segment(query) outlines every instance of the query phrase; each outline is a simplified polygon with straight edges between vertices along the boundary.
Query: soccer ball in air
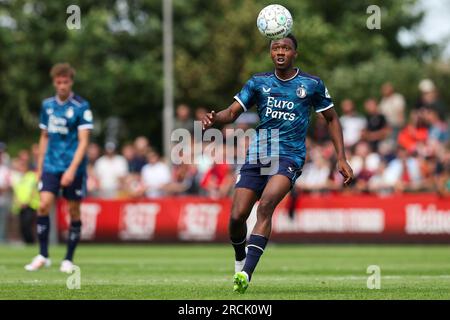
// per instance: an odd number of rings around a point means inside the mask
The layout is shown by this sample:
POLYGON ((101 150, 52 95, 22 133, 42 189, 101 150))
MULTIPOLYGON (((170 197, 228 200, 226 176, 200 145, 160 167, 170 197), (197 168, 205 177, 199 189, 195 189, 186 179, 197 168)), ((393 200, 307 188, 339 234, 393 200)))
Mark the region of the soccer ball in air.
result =
POLYGON ((257 21, 257 26, 262 35, 272 40, 281 39, 285 37, 292 31, 293 21, 291 13, 284 7, 278 4, 274 4, 266 7, 262 9, 258 16, 257 21))

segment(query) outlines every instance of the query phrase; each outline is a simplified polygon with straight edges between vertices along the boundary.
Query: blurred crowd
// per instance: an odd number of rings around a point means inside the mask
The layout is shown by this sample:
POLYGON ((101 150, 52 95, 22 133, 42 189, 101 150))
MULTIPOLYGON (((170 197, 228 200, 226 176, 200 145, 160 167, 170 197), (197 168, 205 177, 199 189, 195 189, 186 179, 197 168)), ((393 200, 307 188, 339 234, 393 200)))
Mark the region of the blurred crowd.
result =
POLYGON ((396 192, 435 192, 446 196, 450 189, 450 137, 448 108, 439 97, 437 89, 431 80, 425 79, 419 83, 419 96, 414 106, 407 106, 403 95, 395 91, 393 84, 385 83, 380 90, 381 99, 369 98, 363 103, 364 114, 357 113, 355 103, 350 99, 344 99, 340 104, 340 121, 342 126, 347 157, 356 177, 354 185, 347 189, 342 189, 342 179, 335 169, 334 151, 326 127, 325 120, 319 116, 308 140, 309 150, 308 159, 297 187, 308 192, 322 192, 338 191, 360 193, 365 192, 386 194, 396 192))
MULTIPOLYGON (((353 185, 342 189, 343 179, 337 171, 334 147, 328 132, 325 119, 319 113, 313 120, 307 139, 307 158, 301 176, 297 181, 295 190, 305 193, 370 193, 385 194, 403 192, 432 192, 447 196, 450 191, 450 139, 448 107, 443 103, 433 82, 426 78, 418 85, 418 98, 415 106, 407 106, 404 97, 389 83, 385 83, 380 90, 380 98, 368 98, 361 109, 350 99, 344 99, 336 107, 343 130, 347 158, 354 171, 356 179, 353 185)), ((173 164, 170 158, 163 158, 147 137, 141 136, 119 147, 115 142, 109 141, 102 146, 92 142, 87 150, 88 165, 87 196, 109 199, 116 198, 153 198, 165 196, 199 195, 217 198, 230 196, 233 188, 240 165, 229 163, 216 163, 202 153, 193 164, 173 164)), ((0 226, 4 224, 8 212, 18 217, 11 222, 16 224, 26 242, 33 240, 32 232, 25 227, 39 204, 35 171, 37 165, 38 145, 34 143, 29 150, 21 150, 13 159, 8 155, 7 146, 0 142, 0 226)), ((176 107, 175 129, 182 128, 194 132, 194 120, 200 121, 209 110, 203 107, 197 108, 192 116, 192 110, 186 103, 176 107)), ((259 120, 257 114, 251 111, 241 115, 235 123, 224 127, 222 131, 226 137, 229 133, 228 129, 253 129, 259 120)), ((232 148, 234 153, 245 150, 248 146, 248 139, 237 139, 232 148)), ((193 139, 191 143, 207 147, 210 143, 193 139)), ((229 146, 224 145, 223 150, 216 151, 225 154, 229 146)), ((0 231, 0 240, 6 236, 0 231)), ((190 153, 197 149, 192 147, 190 153)))

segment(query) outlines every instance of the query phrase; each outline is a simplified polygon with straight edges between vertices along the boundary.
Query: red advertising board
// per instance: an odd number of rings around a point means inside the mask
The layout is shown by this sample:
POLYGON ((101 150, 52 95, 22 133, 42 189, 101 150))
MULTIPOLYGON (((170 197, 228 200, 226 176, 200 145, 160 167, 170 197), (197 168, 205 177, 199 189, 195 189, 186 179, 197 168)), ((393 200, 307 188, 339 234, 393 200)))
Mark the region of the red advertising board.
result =
MULTIPOLYGON (((281 242, 440 242, 450 243, 450 199, 428 194, 419 195, 415 194, 380 197, 372 195, 360 196, 351 195, 307 196, 300 197, 296 204, 294 215, 290 217, 287 207, 289 199, 280 204, 274 213, 271 240, 281 242)), ((184 241, 221 242, 228 241, 228 223, 231 207, 231 199, 214 200, 198 197, 181 197, 134 201, 126 200, 109 200, 87 199, 82 203, 82 237, 83 241, 114 242, 171 242, 184 241)), ((58 233, 60 241, 67 237, 69 217, 66 202, 60 201, 57 206, 58 233)), ((248 228, 250 232, 256 220, 256 204, 248 221, 248 228)))

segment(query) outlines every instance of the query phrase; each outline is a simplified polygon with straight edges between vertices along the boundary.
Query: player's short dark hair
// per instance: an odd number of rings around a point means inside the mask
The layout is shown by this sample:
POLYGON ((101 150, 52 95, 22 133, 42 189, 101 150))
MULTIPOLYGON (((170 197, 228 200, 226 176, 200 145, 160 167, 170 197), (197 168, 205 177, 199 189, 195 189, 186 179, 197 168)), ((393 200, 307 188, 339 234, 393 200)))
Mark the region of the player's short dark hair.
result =
MULTIPOLYGON (((291 33, 289 34, 284 38, 286 38, 290 39, 293 43, 294 44, 294 48, 296 51, 298 47, 298 43, 296 37, 291 33)), ((271 45, 274 40, 271 40, 269 43, 269 47, 271 47, 271 45)))
POLYGON ((291 33, 287 35, 286 38, 291 39, 292 43, 293 42, 295 50, 297 50, 298 46, 298 43, 296 37, 291 33))
POLYGON ((60 76, 67 76, 71 78, 72 80, 75 76, 75 69, 68 63, 58 63, 54 65, 51 70, 50 73, 51 78, 54 78, 60 76))

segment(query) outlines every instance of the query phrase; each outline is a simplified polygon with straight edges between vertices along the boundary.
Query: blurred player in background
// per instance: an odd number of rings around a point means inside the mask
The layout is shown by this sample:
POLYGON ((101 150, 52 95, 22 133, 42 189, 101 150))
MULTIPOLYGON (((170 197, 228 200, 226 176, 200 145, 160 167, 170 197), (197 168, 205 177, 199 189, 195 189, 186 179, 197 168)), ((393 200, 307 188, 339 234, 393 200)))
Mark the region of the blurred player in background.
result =
POLYGON ((254 75, 234 98, 236 100, 228 108, 217 113, 213 112, 207 114, 203 119, 203 128, 207 129, 216 123, 225 124, 233 122, 244 112, 256 105, 260 120, 256 133, 247 153, 246 160, 238 176, 234 195, 229 227, 230 238, 235 251, 235 263, 234 292, 245 293, 256 266, 267 244, 271 231, 271 220, 275 208, 291 189, 300 175, 306 156, 305 138, 308 128, 311 108, 324 116, 337 153, 337 168, 344 177, 346 186, 353 180, 353 172, 346 159, 341 126, 330 96, 322 80, 308 74, 293 66, 297 55, 297 40, 293 35, 289 35, 281 40, 272 41, 270 45, 271 56, 276 71, 254 75), (257 199, 260 201, 257 211, 257 221, 247 243, 247 229, 246 222, 257 199), (278 143, 278 154, 270 154, 271 145, 275 139, 278 143), (260 174, 263 167, 275 167, 271 174, 260 174), (268 156, 272 162, 262 161, 261 153, 268 156), (278 129, 277 137, 271 136, 271 129, 278 129), (260 134, 260 129, 267 129, 267 135, 260 134), (267 146, 263 153, 260 146, 267 146), (277 161, 277 165, 273 166, 273 161, 277 161))
POLYGON ((51 264, 48 249, 48 242, 50 226, 49 213, 62 188, 62 196, 67 199, 70 216, 70 225, 67 243, 67 253, 59 268, 61 272, 71 273, 73 269, 73 256, 81 234, 80 204, 85 192, 86 170, 87 161, 86 154, 90 132, 93 128, 93 116, 88 102, 72 92, 75 70, 67 63, 54 65, 50 72, 56 92, 56 96, 45 99, 42 104, 39 126, 41 130, 39 145, 38 174, 39 179, 40 203, 38 210, 37 229, 40 249, 39 254, 24 268, 29 271, 34 271, 51 264))

